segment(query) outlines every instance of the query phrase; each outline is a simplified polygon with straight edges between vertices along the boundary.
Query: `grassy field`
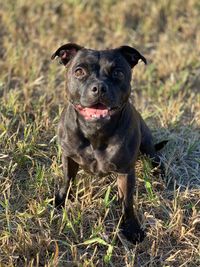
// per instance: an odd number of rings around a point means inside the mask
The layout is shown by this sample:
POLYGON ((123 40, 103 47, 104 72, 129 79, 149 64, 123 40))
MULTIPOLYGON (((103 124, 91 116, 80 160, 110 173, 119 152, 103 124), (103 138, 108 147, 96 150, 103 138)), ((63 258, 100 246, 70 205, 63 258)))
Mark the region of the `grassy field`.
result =
POLYGON ((196 0, 165 0, 141 1, 131 0, 123 1, 113 0, 93 1, 67 0, 63 1, 37 0, 0 0, 0 171, 0 266, 49 266, 75 266, 92 266, 163 267, 200 266, 200 93, 200 2, 196 0), (138 64, 133 71, 133 96, 135 105, 142 114, 154 134, 155 142, 168 138, 169 142, 161 153, 166 169, 165 181, 153 176, 147 161, 139 158, 137 166, 137 187, 135 195, 136 208, 143 226, 146 230, 147 236, 143 243, 136 245, 129 244, 118 232, 121 210, 117 201, 116 180, 114 176, 102 178, 91 177, 80 170, 73 192, 74 199, 68 201, 65 209, 58 211, 51 204, 57 185, 62 179, 61 153, 56 140, 56 129, 60 114, 65 103, 64 78, 64 68, 56 62, 50 62, 51 54, 61 45, 68 42, 74 42, 87 47, 100 49, 114 47, 125 44, 133 46, 143 53, 148 61, 148 65, 138 64))

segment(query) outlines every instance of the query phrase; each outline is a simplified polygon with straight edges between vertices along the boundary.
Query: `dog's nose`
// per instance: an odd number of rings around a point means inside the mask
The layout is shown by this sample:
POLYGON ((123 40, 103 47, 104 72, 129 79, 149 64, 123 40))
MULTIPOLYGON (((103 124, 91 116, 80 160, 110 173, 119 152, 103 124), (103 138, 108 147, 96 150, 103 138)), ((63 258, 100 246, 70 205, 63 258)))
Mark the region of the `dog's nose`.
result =
POLYGON ((103 83, 97 83, 93 85, 91 89, 93 95, 102 95, 106 93, 107 91, 107 85, 103 83))

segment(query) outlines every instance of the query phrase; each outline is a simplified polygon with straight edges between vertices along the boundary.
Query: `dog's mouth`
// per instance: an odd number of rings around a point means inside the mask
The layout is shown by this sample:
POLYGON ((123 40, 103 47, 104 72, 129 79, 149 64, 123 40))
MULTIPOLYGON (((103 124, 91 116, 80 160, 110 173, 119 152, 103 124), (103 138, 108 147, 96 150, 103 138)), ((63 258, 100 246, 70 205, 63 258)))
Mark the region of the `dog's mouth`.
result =
POLYGON ((107 119, 111 119, 109 118, 120 108, 116 107, 112 108, 106 106, 106 105, 99 103, 96 104, 89 107, 84 107, 80 105, 76 105, 75 108, 79 113, 80 114, 87 120, 107 119))

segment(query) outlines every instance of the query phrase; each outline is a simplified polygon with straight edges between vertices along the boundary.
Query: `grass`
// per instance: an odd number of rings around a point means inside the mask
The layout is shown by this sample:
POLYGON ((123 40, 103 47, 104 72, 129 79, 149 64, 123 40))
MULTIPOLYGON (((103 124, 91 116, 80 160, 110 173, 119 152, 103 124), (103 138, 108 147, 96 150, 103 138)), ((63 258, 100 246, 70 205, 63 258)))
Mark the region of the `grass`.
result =
POLYGON ((199 81, 200 65, 199 61, 200 51, 200 6, 198 0, 136 1, 119 1, 115 0, 93 1, 76 1, 10 0, 1 2, 0 19, 0 200, 0 266, 113 266, 153 266, 173 267, 188 266, 192 267, 200 266, 200 163, 200 106, 199 81), (161 153, 166 169, 165 181, 153 176, 148 162, 141 158, 137 164, 137 187, 135 197, 135 205, 147 235, 143 243, 134 246, 123 239, 118 230, 121 217, 121 210, 117 201, 116 180, 114 176, 101 178, 89 176, 80 170, 73 189, 73 200, 69 200, 62 211, 55 210, 51 203, 57 185, 62 179, 61 153, 56 141, 56 129, 60 114, 65 103, 64 80, 64 68, 50 60, 51 54, 63 43, 74 42, 87 47, 97 48, 114 47, 124 44, 132 45, 140 50, 148 60, 148 65, 138 64, 133 73, 133 96, 135 105, 147 122, 154 134, 155 142, 168 138, 169 142, 161 153))

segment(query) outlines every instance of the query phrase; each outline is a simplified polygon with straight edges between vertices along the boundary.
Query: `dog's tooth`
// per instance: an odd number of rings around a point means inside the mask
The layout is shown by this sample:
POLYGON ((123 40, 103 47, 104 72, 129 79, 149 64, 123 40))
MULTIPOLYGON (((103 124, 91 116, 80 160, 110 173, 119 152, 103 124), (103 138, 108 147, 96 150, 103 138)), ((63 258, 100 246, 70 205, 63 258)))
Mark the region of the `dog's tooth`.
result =
POLYGON ((99 117, 95 114, 92 114, 91 116, 92 118, 96 118, 99 117))

